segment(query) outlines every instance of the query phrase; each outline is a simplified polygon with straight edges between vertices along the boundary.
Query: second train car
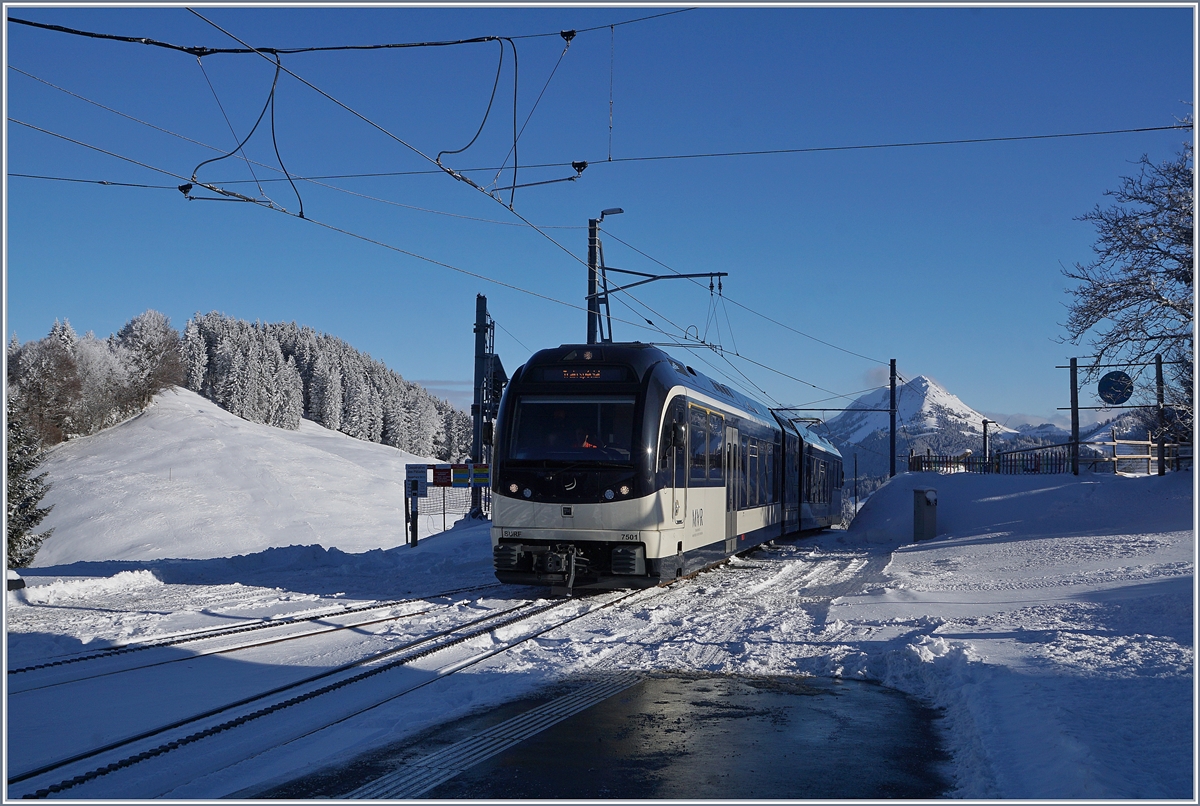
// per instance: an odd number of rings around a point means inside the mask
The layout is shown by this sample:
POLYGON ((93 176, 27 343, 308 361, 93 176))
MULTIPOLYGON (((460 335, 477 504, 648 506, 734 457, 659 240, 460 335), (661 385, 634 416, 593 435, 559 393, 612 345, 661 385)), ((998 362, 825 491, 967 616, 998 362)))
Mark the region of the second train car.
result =
POLYGON ((537 352, 514 374, 502 398, 495 429, 491 534, 495 572, 499 581, 564 589, 645 587, 684 576, 758 544, 789 534, 827 527, 841 522, 842 459, 834 446, 803 425, 779 416, 765 405, 703 375, 650 344, 565 345, 537 352))

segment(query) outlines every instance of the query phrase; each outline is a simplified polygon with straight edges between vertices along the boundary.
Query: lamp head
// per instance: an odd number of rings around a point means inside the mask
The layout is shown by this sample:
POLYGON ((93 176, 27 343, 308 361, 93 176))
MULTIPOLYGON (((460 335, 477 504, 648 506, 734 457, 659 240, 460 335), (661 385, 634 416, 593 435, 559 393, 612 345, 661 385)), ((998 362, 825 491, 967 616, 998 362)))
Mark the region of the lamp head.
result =
POLYGON ((609 208, 602 211, 600 215, 600 220, 607 216, 621 214, 625 211, 621 208, 609 208))

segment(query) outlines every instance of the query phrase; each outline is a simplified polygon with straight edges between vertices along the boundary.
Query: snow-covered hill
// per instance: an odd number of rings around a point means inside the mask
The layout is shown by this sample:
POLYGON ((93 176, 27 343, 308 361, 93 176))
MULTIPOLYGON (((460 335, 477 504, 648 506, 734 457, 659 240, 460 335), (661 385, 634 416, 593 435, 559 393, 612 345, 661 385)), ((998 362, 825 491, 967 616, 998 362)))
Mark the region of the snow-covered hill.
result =
POLYGON ((403 480, 405 463, 430 461, 387 446, 361 441, 303 420, 297 432, 244 421, 191 391, 176 389, 158 395, 146 411, 119 426, 54 447, 45 465, 52 488, 45 501, 55 507, 43 524, 56 530, 35 556, 35 567, 98 560, 225 557, 292 545, 336 546, 352 553, 404 544, 403 480))
POLYGON ((1040 424, 1021 424, 1015 427, 1018 435, 1048 442, 1067 442, 1070 438, 1070 431, 1050 423, 1040 424))

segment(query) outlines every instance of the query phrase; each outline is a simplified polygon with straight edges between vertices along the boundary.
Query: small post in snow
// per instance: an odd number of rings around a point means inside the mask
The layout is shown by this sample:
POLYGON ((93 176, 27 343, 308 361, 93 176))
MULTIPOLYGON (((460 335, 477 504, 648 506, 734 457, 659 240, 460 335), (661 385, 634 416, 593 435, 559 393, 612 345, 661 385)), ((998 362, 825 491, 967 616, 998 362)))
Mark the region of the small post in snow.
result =
POLYGON ((854 514, 857 515, 858 505, 858 483, 857 452, 854 455, 854 514))
POLYGON ((1070 394, 1071 410, 1071 466, 1073 475, 1079 476, 1079 408, 1078 401, 1077 358, 1072 357, 1070 361, 1070 380, 1071 390, 1070 394))
POLYGON ((1158 475, 1165 475, 1165 420, 1164 397, 1164 381, 1162 365, 1162 355, 1155 355, 1156 379, 1158 437, 1157 441, 1158 475))
POLYGON ((890 363, 890 459, 889 478, 895 476, 896 472, 896 360, 891 358, 890 363))
POLYGON ((413 547, 417 546, 418 542, 418 511, 419 499, 417 495, 417 490, 418 482, 415 480, 410 480, 408 484, 409 489, 406 490, 407 516, 410 531, 409 538, 409 545, 413 547))

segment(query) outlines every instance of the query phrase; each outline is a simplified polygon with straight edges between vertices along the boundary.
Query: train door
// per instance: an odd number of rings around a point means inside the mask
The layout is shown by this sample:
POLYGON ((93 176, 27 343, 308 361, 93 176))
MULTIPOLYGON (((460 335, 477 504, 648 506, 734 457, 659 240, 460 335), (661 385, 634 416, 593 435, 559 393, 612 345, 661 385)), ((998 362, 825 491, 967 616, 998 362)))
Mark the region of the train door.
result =
POLYGON ((670 486, 670 509, 667 521, 675 526, 682 526, 685 518, 688 463, 686 413, 686 405, 683 397, 676 397, 668 411, 664 420, 664 431, 667 432, 663 442, 665 455, 664 467, 670 478, 664 483, 664 487, 670 486))
POLYGON ((725 443, 724 466, 726 487, 725 544, 725 555, 731 555, 737 551, 737 510, 739 498, 740 469, 741 465, 739 432, 736 427, 728 426, 725 429, 725 443))
POLYGON ((686 498, 688 465, 687 442, 686 411, 684 399, 681 397, 676 399, 674 407, 674 420, 677 436, 674 444, 673 457, 673 494, 672 517, 675 526, 682 526, 684 522, 686 513, 686 498))

